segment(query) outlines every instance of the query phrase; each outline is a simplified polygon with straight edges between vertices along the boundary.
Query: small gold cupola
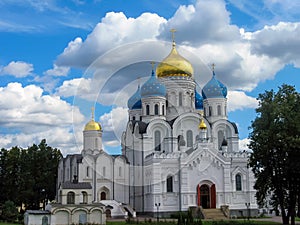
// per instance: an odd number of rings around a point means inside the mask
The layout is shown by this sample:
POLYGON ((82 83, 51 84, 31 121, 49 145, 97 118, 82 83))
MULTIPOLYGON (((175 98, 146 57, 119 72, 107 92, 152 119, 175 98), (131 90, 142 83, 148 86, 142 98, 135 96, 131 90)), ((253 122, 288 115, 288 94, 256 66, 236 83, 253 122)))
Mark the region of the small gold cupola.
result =
POLYGON ((85 125, 84 131, 101 131, 102 129, 101 124, 95 121, 94 118, 94 107, 92 107, 92 117, 90 121, 85 125))
POLYGON ((207 129, 207 127, 203 119, 201 119, 199 126, 200 131, 201 130, 203 130, 207 129))
POLYGON ((175 76, 182 76, 193 77, 193 72, 194 74, 193 68, 190 62, 179 54, 178 55, 174 38, 174 34, 176 31, 175 29, 171 29, 172 35, 172 49, 168 56, 157 66, 156 73, 158 78, 168 77, 175 76))

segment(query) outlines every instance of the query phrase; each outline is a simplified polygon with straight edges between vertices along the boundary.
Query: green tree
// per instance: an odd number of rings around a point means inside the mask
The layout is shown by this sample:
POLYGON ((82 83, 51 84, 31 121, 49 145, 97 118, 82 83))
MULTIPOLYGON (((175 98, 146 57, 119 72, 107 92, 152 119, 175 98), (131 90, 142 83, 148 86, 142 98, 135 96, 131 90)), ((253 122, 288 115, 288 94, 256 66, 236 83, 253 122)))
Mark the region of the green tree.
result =
POLYGON ((300 171, 299 173, 300 164, 300 95, 293 86, 286 85, 282 85, 276 93, 272 90, 259 95, 259 105, 256 110, 257 116, 251 125, 250 142, 249 146, 253 151, 250 158, 249 164, 253 169, 256 179, 255 187, 257 190, 257 199, 259 204, 263 205, 268 195, 272 198, 274 206, 278 205, 281 212, 283 224, 288 224, 291 217, 291 223, 295 225, 296 206, 300 207, 299 203, 300 183, 300 171))
POLYGON ((14 147, 9 150, 3 149, 0 152, 0 176, 2 184, 0 188, 0 204, 5 202, 7 199, 13 201, 16 205, 20 206, 24 205, 26 209, 40 209, 40 203, 55 199, 56 191, 57 170, 58 164, 62 156, 58 149, 48 146, 44 138, 38 145, 34 144, 26 149, 22 149, 18 147, 14 147))
POLYGON ((12 222, 16 221, 16 220, 18 216, 18 211, 14 203, 15 202, 10 201, 6 201, 3 206, 2 211, 1 219, 8 222, 12 222))

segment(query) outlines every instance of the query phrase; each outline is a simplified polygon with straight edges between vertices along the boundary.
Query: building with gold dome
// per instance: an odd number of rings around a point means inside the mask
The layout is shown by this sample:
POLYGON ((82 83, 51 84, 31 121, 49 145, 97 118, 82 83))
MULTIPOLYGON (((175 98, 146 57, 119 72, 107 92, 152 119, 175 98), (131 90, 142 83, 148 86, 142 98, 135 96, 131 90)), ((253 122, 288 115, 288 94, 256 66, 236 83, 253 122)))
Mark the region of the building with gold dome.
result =
POLYGON ((129 204, 140 213, 155 213, 158 209, 161 214, 168 214, 178 211, 186 211, 190 207, 200 206, 205 209, 226 209, 227 216, 246 216, 250 209, 251 215, 257 215, 257 207, 254 187, 254 177, 251 171, 247 166, 248 154, 239 149, 239 143, 238 130, 236 124, 228 120, 227 109, 227 87, 217 79, 213 66, 211 79, 202 89, 202 96, 197 92, 193 68, 190 62, 178 53, 173 40, 171 52, 157 67, 156 72, 152 70, 150 77, 144 84, 138 87, 136 92, 128 99, 128 106, 129 120, 125 131, 122 137, 122 153, 128 160, 130 164, 130 177, 129 204))
MULTIPOLYGON (((75 176, 77 183, 89 183, 91 187, 90 195, 86 197, 94 202, 106 204, 113 215, 128 215, 133 214, 132 207, 137 213, 154 214, 159 210, 160 214, 168 214, 200 206, 204 209, 225 209, 226 216, 246 216, 250 209, 252 215, 257 215, 257 206, 255 197, 254 178, 251 169, 247 167, 248 153, 240 150, 239 145, 238 129, 235 123, 228 120, 227 109, 227 87, 218 80, 213 67, 211 80, 202 89, 202 93, 197 92, 193 68, 190 62, 178 53, 174 40, 170 53, 157 67, 155 72, 154 66, 147 81, 143 84, 138 86, 136 91, 128 100, 128 109, 129 119, 121 140, 122 154, 116 156, 108 154, 102 150, 102 126, 92 118, 86 125, 83 132, 83 149, 81 154, 68 155, 60 163, 58 171, 58 191, 67 182, 72 182, 75 176)), ((73 191, 75 198, 84 200, 83 192, 73 191)))

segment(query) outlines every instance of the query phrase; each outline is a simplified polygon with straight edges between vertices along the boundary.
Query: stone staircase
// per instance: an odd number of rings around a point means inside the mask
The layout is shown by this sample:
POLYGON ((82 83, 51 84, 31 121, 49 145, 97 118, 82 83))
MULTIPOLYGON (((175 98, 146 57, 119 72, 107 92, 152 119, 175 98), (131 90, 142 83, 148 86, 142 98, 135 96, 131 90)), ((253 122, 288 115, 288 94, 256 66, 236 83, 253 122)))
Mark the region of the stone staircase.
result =
POLYGON ((204 219, 220 220, 224 220, 228 219, 224 214, 221 209, 202 209, 202 214, 203 212, 204 219))

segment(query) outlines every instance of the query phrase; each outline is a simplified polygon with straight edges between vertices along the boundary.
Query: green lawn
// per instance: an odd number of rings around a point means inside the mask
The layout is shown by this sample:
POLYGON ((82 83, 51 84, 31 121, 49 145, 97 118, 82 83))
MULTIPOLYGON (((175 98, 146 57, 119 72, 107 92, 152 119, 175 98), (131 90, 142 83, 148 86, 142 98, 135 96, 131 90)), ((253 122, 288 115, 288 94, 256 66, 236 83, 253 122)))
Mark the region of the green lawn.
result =
MULTIPOLYGON (((248 225, 246 224, 255 225, 278 225, 282 223, 280 223, 269 221, 255 221, 251 220, 249 221, 245 220, 241 220, 237 219, 238 220, 232 220, 224 221, 223 225, 231 225, 229 224, 238 225, 248 225)), ((126 222, 124 221, 107 221, 107 225, 126 225, 126 222)), ((142 220, 137 223, 130 223, 129 225, 139 224, 141 225, 145 224, 150 225, 156 225, 156 221, 155 220, 150 223, 146 223, 142 220)), ((202 225, 212 225, 214 221, 208 220, 202 220, 202 225)), ((163 222, 160 221, 160 225, 163 225, 163 222)), ((173 224, 177 225, 177 221, 173 224)), ((220 223, 216 223, 220 225, 222 224, 220 223)), ((170 224, 169 222, 168 225, 170 224)))
POLYGON ((0 225, 18 225, 13 223, 8 223, 0 222, 0 225))

